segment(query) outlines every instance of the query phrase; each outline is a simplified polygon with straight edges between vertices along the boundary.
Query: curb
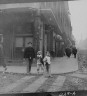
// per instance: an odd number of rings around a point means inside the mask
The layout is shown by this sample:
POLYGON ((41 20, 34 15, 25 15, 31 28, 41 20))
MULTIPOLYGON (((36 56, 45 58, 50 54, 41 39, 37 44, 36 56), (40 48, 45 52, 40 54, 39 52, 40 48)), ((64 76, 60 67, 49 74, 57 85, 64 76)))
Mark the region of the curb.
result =
MULTIPOLYGON (((28 76, 33 75, 43 75, 43 73, 38 74, 36 73, 30 73, 32 74, 24 73, 20 73, 8 72, 4 72, 7 74, 11 74, 16 75, 14 74, 26 75, 30 75, 28 76)), ((74 71, 63 73, 52 73, 52 75, 60 75, 73 73, 79 71, 77 70, 75 71, 74 71)), ((0 73, 3 73, 3 71, 0 71, 0 73)))

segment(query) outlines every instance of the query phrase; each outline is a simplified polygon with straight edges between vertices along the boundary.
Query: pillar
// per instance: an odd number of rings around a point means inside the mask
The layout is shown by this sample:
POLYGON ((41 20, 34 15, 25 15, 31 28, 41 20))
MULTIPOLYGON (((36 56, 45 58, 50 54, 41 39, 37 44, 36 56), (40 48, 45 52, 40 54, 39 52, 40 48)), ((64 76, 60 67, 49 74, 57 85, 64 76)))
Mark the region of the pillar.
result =
POLYGON ((36 50, 38 51, 42 51, 43 53, 43 22, 41 21, 41 17, 39 12, 37 10, 37 16, 35 18, 35 38, 36 38, 34 42, 36 42, 35 47, 36 45, 36 50))

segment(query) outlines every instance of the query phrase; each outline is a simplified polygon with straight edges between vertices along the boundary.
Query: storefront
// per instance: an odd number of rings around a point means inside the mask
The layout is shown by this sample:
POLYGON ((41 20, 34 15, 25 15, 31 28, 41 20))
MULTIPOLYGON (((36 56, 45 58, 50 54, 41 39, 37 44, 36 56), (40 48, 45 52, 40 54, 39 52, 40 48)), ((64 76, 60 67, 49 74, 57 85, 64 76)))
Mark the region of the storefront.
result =
POLYGON ((3 13, 0 13, 0 34, 3 34, 3 45, 5 56, 5 58, 12 59, 23 59, 23 52, 25 47, 27 47, 27 43, 30 42, 32 42, 34 49, 35 47, 35 43, 34 45, 35 41, 34 43, 35 39, 34 40, 35 36, 35 31, 34 18, 35 12, 33 10, 25 9, 27 10, 22 10, 22 8, 18 9, 20 10, 14 9, 9 9, 3 10, 3 13))
POLYGON ((58 52, 59 44, 56 40, 53 35, 57 35, 57 29, 55 29, 55 25, 56 27, 57 28, 55 20, 53 17, 53 16, 49 10, 49 13, 46 9, 45 11, 40 13, 41 14, 38 14, 38 10, 26 9, 24 9, 20 8, 19 10, 15 9, 11 9, 5 10, 5 13, 4 14, 0 14, 1 18, 0 17, 1 22, 0 23, 0 27, 2 31, 0 31, 3 35, 4 41, 5 57, 7 58, 14 59, 23 59, 23 56, 24 48, 27 47, 27 43, 32 41, 33 47, 35 50, 36 53, 39 50, 43 52, 43 55, 45 55, 46 51, 57 53, 58 52), (46 25, 48 25, 48 29, 46 29, 46 25), (50 16, 49 21, 48 18, 49 14, 50 16))

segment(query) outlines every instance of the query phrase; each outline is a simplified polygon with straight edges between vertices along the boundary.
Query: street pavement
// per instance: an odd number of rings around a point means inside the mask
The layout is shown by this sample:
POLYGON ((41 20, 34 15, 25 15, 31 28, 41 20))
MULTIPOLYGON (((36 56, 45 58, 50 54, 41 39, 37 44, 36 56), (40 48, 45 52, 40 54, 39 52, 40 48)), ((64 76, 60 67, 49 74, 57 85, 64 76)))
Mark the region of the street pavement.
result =
MULTIPOLYGON (((0 92, 0 94, 5 93, 27 93, 44 92, 48 92, 69 91, 70 91, 87 90, 87 76, 86 74, 82 74, 77 71, 78 69, 78 65, 77 60, 72 57, 70 59, 66 57, 62 57, 64 58, 55 58, 52 62, 52 67, 51 65, 52 69, 51 68, 52 72, 52 76, 54 77, 46 77, 43 75, 32 75, 34 74, 28 75, 28 74, 23 76, 23 77, 19 79, 14 82, 12 82, 12 83, 5 86, 1 87, 0 92), (66 73, 69 72, 71 73, 66 73), (62 74, 65 73, 67 74, 62 74)), ((26 74, 26 68, 22 66, 23 67, 13 66, 11 67, 9 66, 7 71, 10 72, 19 73, 23 73, 25 72, 26 74), (9 69, 12 68, 14 69, 9 69)), ((32 73, 35 73, 36 72, 36 67, 34 67, 32 68, 32 73), (35 68, 35 70, 33 70, 33 68, 35 68)), ((5 79, 6 81, 6 78, 5 79)))
MULTIPOLYGON (((79 83, 78 83, 80 79, 76 79, 78 78, 85 79, 83 78, 87 79, 87 76, 85 75, 80 74, 77 72, 78 68, 78 63, 76 59, 72 57, 71 58, 63 57, 61 58, 54 58, 52 61, 51 68, 51 72, 53 77, 52 78, 50 77, 48 78, 43 75, 35 75, 31 74, 31 75, 26 74, 21 78, 17 80, 16 81, 6 85, 7 86, 4 86, 0 88, 0 94, 5 93, 28 93, 43 92, 50 92, 63 91, 72 90, 78 88, 76 89, 82 88, 86 90, 87 88, 87 86, 83 87, 79 87, 79 84, 82 85, 79 83), (74 88, 69 84, 74 84, 74 88), (68 73, 66 74, 62 74, 64 73, 68 73), (67 72, 72 72, 70 73, 67 72), (75 73, 76 72, 78 73, 75 73)), ((8 69, 7 72, 20 73, 26 73, 26 66, 7 66, 8 69)), ((32 67, 31 73, 37 74, 36 67, 32 67)), ((3 71, 3 69, 4 68, 0 67, 0 71, 3 71)), ((8 78, 3 79, 5 80, 8 78)))
POLYGON ((77 73, 78 74, 73 73, 72 74, 62 75, 53 75, 53 77, 49 77, 49 78, 44 77, 44 75, 38 75, 40 76, 36 75, 32 76, 33 75, 27 75, 12 83, 5 86, 0 89, 0 94, 15 93, 29 93, 44 92, 52 92, 67 91, 74 91, 83 90, 87 90, 87 75, 85 75, 77 73))
MULTIPOLYGON (((78 64, 77 59, 73 58, 73 56, 70 57, 72 58, 63 57, 59 58, 55 58, 52 60, 51 67, 51 73, 54 74, 58 74, 70 72, 77 71, 78 69, 78 64)), ((7 72, 20 73, 24 73, 24 75, 27 71, 27 67, 25 66, 7 66, 7 72)), ((36 66, 32 66, 31 73, 36 74, 37 74, 37 67, 36 66)), ((1 65, 0 70, 1 71, 3 71, 3 67, 1 65)))

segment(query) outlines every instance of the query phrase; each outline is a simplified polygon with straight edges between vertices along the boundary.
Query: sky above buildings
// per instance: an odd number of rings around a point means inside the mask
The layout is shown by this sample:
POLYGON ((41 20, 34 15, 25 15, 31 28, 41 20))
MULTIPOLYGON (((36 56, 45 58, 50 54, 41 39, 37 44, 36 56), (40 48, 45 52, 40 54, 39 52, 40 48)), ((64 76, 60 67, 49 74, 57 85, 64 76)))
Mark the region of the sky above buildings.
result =
POLYGON ((72 31, 75 38, 77 42, 78 42, 87 38, 87 0, 75 0, 77 1, 72 0, 74 1, 69 1, 69 9, 71 14, 70 18, 71 17, 72 30, 73 29, 72 31))

